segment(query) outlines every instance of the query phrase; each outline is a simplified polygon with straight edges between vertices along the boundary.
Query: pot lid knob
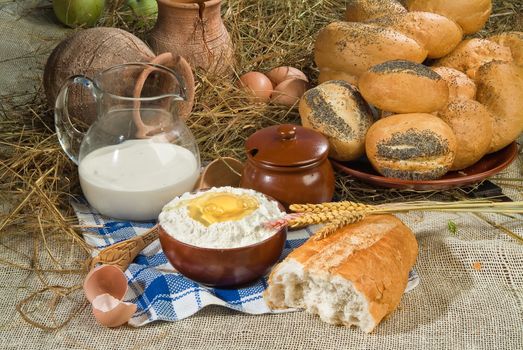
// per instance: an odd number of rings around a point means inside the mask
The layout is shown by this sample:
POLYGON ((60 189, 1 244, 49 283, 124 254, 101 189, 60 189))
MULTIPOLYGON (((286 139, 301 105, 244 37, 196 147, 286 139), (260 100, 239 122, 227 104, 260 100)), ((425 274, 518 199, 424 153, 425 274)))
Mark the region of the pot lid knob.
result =
POLYGON ((277 130, 277 131, 281 138, 281 140, 292 140, 296 139, 296 127, 295 125, 287 124, 283 124, 285 125, 280 125, 277 130))

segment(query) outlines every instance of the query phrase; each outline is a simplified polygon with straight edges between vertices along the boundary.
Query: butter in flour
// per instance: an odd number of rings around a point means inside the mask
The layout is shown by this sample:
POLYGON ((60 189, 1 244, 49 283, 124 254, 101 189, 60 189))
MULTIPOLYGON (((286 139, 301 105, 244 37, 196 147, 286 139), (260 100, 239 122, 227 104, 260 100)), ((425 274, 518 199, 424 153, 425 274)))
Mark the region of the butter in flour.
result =
POLYGON ((174 199, 164 207, 159 217, 159 223, 167 233, 178 240, 191 245, 208 248, 233 248, 245 246, 261 242, 277 232, 264 224, 268 222, 280 219, 286 214, 279 209, 277 202, 269 200, 266 196, 253 190, 229 187, 220 187, 197 193, 187 193, 174 199))

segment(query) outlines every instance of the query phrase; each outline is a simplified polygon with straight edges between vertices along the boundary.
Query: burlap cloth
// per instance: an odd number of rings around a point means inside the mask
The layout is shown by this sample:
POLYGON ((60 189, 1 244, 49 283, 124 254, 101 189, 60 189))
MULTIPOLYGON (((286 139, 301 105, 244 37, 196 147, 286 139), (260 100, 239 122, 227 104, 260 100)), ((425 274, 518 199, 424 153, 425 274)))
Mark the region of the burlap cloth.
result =
MULTIPOLYGON (((523 349, 523 246, 473 214, 447 214, 425 213, 400 216, 416 233, 420 248, 416 269, 421 278, 421 284, 412 292, 403 297, 400 307, 371 334, 365 334, 358 329, 331 326, 304 312, 270 315, 252 316, 217 307, 208 307, 190 318, 173 323, 158 323, 137 329, 126 327, 108 329, 98 326, 87 307, 61 330, 50 332, 32 327, 21 318, 15 307, 20 300, 43 287, 42 278, 50 285, 73 285, 81 282, 75 274, 70 276, 47 274, 42 277, 31 270, 4 265, 5 260, 31 267, 28 258, 36 248, 25 232, 3 232, 0 241, 0 349, 161 349, 168 348, 191 349, 445 349, 523 349), (454 235, 447 228, 450 219, 458 226, 454 235)), ((34 10, 40 2, 34 1, 4 2, 0 11, 0 91, 2 95, 17 92, 22 98, 38 87, 36 77, 41 76, 43 63, 50 50, 65 32, 49 22, 49 10, 34 10), (33 9, 29 15, 19 17, 24 8, 33 9)), ((64 319, 83 302, 83 294, 79 291, 71 294, 69 302, 62 302, 54 315, 39 315, 39 305, 49 306, 53 299, 45 294, 34 301, 34 317, 64 319)), ((63 266, 74 265, 84 256, 65 239, 52 246, 53 254, 60 257, 63 266)), ((489 219, 523 235, 523 226, 512 218, 498 215, 488 215, 489 219)), ((523 178, 521 159, 517 159, 502 176, 523 178)), ((504 191, 514 199, 522 200, 523 196, 518 190, 504 185, 504 191)))

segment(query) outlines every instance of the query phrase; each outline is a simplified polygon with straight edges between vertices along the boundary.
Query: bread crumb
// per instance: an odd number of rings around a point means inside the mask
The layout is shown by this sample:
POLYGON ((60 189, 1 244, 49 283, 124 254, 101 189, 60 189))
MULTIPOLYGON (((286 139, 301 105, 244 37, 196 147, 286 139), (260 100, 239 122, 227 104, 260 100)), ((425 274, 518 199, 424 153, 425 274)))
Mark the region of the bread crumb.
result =
POLYGON ((482 266, 480 262, 474 262, 472 265, 474 269, 474 270, 479 271, 481 270, 482 266))

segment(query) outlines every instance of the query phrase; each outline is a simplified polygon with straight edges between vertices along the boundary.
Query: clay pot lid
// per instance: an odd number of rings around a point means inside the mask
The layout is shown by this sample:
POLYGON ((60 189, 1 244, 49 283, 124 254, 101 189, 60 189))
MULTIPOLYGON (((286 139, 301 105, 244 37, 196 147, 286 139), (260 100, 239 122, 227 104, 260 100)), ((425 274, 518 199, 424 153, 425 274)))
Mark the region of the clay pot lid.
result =
POLYGON ((250 136, 246 142, 246 151, 249 159, 269 165, 278 166, 301 166, 316 162, 327 157, 329 146, 327 138, 321 134, 311 129, 296 125, 290 124, 283 124, 269 127, 259 130, 250 136))

